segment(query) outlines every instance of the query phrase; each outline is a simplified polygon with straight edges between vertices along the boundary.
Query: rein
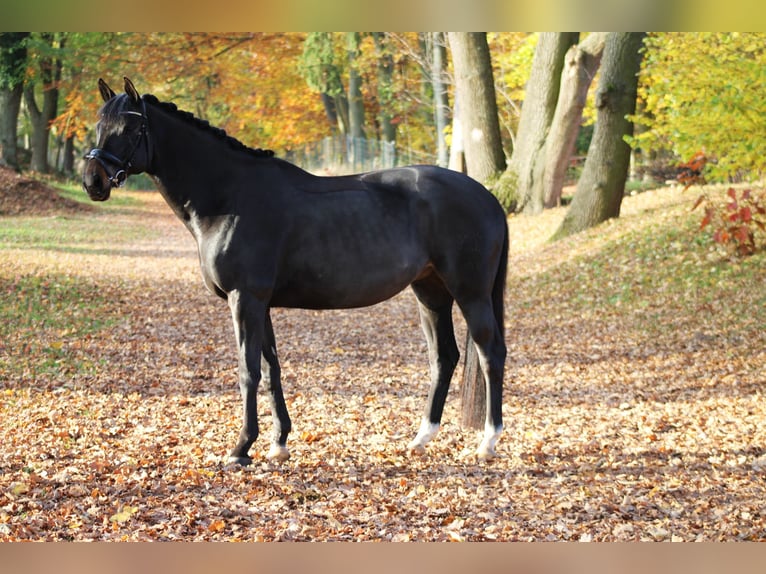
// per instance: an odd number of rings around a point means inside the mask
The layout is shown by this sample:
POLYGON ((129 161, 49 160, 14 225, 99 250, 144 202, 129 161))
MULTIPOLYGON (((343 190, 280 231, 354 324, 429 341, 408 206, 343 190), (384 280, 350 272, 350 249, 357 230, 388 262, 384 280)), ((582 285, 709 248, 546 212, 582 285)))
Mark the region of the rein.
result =
POLYGON ((115 155, 101 148, 94 148, 85 155, 84 159, 97 161, 108 175, 109 171, 106 165, 108 163, 119 168, 108 180, 114 187, 121 187, 125 182, 129 174, 135 154, 141 142, 145 140, 147 163, 151 157, 150 142, 148 135, 148 118, 146 114, 146 104, 142 98, 142 112, 132 111, 131 110, 119 112, 120 115, 135 115, 140 117, 142 121, 138 138, 135 141, 131 149, 127 160, 122 160, 115 155))

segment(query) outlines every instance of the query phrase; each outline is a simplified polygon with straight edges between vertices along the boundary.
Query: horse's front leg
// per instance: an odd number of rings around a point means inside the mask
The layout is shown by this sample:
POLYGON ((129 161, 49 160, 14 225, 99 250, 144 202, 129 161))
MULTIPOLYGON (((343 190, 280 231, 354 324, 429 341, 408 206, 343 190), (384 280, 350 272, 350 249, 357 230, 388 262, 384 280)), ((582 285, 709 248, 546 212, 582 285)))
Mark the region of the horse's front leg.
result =
POLYGON ((269 312, 267 311, 262 349, 261 374, 269 392, 274 430, 273 439, 267 458, 274 460, 283 461, 289 459, 289 452, 286 446, 287 437, 291 429, 291 423, 284 398, 281 383, 281 370, 279 365, 273 328, 269 312))
POLYGON ((267 304, 238 290, 234 290, 228 293, 228 302, 231 310, 238 353, 238 376, 243 405, 243 423, 238 443, 230 453, 229 461, 245 465, 250 464, 252 460, 248 453, 249 449, 258 436, 257 403, 257 389, 261 377, 260 368, 260 360, 267 314, 267 304))

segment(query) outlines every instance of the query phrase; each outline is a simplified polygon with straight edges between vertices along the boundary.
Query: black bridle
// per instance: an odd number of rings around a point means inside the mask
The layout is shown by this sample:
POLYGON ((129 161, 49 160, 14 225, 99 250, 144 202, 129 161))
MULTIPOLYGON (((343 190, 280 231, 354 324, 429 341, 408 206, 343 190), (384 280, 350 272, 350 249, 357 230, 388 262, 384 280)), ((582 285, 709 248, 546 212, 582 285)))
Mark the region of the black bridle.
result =
POLYGON ((109 176, 109 172, 106 163, 116 166, 118 169, 112 176, 108 177, 108 181, 115 187, 121 187, 127 179, 137 150, 143 140, 146 146, 146 154, 147 162, 151 159, 150 147, 150 140, 148 136, 148 118, 146 114, 146 105, 144 100, 141 100, 142 106, 142 112, 127 110, 118 113, 121 115, 134 115, 139 116, 142 120, 138 137, 134 142, 127 159, 123 160, 119 158, 115 155, 101 148, 94 148, 85 155, 84 159, 97 161, 109 176))

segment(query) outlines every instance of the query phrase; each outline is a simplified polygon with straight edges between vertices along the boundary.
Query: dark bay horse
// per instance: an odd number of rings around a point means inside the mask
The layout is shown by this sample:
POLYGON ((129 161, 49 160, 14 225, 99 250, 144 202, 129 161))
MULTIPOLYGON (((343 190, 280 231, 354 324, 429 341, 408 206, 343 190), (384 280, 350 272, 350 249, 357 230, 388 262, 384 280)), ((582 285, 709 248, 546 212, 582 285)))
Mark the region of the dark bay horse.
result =
POLYGON ((256 393, 260 379, 268 386, 275 434, 267 457, 283 461, 290 456, 285 443, 292 426, 284 400, 270 307, 333 309, 368 306, 386 300, 410 285, 416 295, 429 353, 431 385, 421 426, 409 449, 420 454, 438 430, 450 380, 459 358, 452 322, 452 304, 457 302, 476 348, 487 391, 485 431, 476 453, 483 459, 495 457, 495 444, 502 429, 502 391, 505 356, 503 302, 508 244, 506 215, 494 197, 479 183, 458 172, 430 166, 415 166, 340 177, 318 177, 273 156, 273 152, 249 148, 214 127, 150 95, 140 96, 129 79, 125 78, 125 94, 117 95, 100 79, 99 88, 104 101, 97 126, 97 147, 87 154, 82 183, 93 201, 103 201, 132 174, 145 172, 153 177, 163 197, 196 239, 203 280, 211 291, 229 302, 238 350, 238 376, 243 405, 243 427, 228 460, 242 464, 250 463, 249 449, 258 436, 256 393))

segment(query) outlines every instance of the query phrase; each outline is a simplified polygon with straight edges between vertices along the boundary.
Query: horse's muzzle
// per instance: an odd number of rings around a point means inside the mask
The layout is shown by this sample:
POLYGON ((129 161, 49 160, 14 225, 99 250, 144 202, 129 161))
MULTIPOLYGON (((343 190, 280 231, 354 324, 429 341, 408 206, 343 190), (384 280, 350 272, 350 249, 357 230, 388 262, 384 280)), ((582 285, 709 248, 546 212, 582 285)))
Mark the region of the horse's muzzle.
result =
POLYGON ((105 201, 109 199, 112 186, 110 179, 105 169, 101 163, 93 160, 87 161, 84 169, 82 182, 84 188, 91 200, 96 201, 105 201))

